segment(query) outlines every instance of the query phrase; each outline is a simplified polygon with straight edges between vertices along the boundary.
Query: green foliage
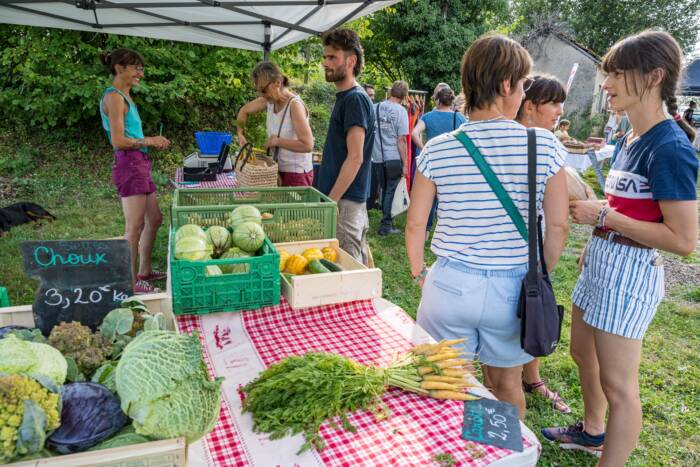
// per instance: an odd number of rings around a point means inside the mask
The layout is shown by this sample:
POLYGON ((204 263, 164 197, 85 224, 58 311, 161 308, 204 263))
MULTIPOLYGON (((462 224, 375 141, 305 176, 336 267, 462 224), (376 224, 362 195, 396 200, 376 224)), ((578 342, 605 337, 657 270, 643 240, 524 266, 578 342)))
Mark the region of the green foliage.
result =
POLYGON ((0 24, 0 63, 5 71, 0 77, 0 106, 5 120, 45 129, 75 125, 90 119, 99 120, 98 103, 103 91, 111 82, 111 77, 98 60, 100 52, 118 47, 129 47, 141 52, 146 60, 145 79, 133 92, 147 134, 156 134, 162 121, 166 135, 180 126, 208 129, 230 128, 234 121, 236 112, 250 94, 249 72, 260 57, 257 53, 217 47, 141 38, 0 24))
POLYGON ((374 13, 361 40, 366 53, 366 61, 378 69, 391 80, 405 79, 411 88, 431 91, 438 82, 447 82, 455 89, 460 90, 459 65, 466 48, 479 36, 488 31, 504 28, 508 15, 508 3, 504 0, 487 0, 478 2, 463 0, 407 0, 374 13))
POLYGON ((618 40, 628 35, 650 28, 665 30, 672 34, 686 52, 692 51, 696 43, 700 30, 697 26, 700 15, 700 3, 696 0, 642 0, 638 1, 572 0, 565 2, 557 0, 515 0, 513 4, 514 26, 519 31, 536 28, 543 24, 563 24, 572 37, 601 56, 618 40))
POLYGON ((335 96, 336 90, 334 84, 318 81, 314 81, 296 90, 308 108, 310 116, 310 125, 314 139, 314 149, 320 151, 322 150, 325 143, 330 116, 335 100, 335 96))

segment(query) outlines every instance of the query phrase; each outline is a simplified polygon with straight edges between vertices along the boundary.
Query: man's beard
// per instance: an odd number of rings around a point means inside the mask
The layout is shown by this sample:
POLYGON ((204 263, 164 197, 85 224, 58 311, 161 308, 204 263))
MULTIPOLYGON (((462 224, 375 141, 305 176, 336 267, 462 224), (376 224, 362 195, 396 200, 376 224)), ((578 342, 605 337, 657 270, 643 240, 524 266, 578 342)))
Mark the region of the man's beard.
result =
POLYGON ((340 67, 336 69, 324 69, 325 79, 328 82, 339 82, 345 79, 347 74, 344 68, 340 67))

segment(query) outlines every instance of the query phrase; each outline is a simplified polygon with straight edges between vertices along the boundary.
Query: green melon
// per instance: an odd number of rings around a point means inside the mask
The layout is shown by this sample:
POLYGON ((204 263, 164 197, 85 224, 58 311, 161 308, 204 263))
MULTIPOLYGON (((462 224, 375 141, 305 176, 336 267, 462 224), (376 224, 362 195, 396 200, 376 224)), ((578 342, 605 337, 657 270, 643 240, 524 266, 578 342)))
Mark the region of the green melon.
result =
MULTIPOLYGON (((245 273, 249 272, 249 264, 226 264, 220 266, 221 272, 225 274, 238 273, 245 273)), ((250 254, 236 247, 232 247, 223 254, 219 259, 224 259, 239 258, 250 257, 250 254)))
POLYGON ((200 261, 208 258, 211 252, 205 240, 197 236, 188 236, 181 239, 175 243, 174 252, 175 259, 181 260, 200 261))
POLYGON ((181 239, 187 237, 194 236, 199 237, 206 240, 207 236, 203 229, 199 226, 195 224, 186 224, 177 229, 176 233, 175 231, 174 242, 177 243, 181 239))
POLYGON ((235 208, 231 214, 229 221, 229 226, 233 232, 239 225, 248 222, 253 222, 259 225, 262 223, 262 217, 260 211, 255 207, 251 205, 243 205, 235 208))
POLYGON ((265 233, 263 229, 260 225, 253 222, 245 222, 234 229, 233 237, 233 241, 235 245, 245 251, 252 253, 256 252, 263 245, 265 237, 265 233))
POLYGON ((229 231, 225 227, 217 226, 213 226, 207 229, 206 234, 209 242, 212 246, 213 250, 213 257, 217 258, 227 250, 231 245, 231 237, 229 231))

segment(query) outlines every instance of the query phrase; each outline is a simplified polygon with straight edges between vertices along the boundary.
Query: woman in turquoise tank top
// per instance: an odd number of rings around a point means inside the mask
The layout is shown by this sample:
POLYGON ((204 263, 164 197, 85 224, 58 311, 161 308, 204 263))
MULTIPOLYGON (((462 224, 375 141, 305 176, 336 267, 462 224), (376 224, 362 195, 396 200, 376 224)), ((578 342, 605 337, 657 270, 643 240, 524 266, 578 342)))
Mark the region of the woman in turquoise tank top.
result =
POLYGON ((99 107, 103 126, 114 149, 114 163, 112 171, 112 178, 120 197, 125 218, 125 236, 131 247, 132 274, 135 293, 146 293, 159 291, 150 285, 149 281, 165 278, 166 274, 152 268, 151 259, 152 251, 157 231, 162 223, 162 214, 159 208, 155 192, 156 188, 150 173, 150 162, 147 155, 148 148, 165 149, 170 143, 167 139, 161 136, 144 137, 141 120, 136 107, 130 96, 130 89, 138 84, 143 76, 144 62, 143 57, 137 52, 130 49, 121 48, 101 54, 101 61, 114 77, 111 87, 106 89, 100 101, 99 107), (137 255, 140 261, 137 270, 137 255))

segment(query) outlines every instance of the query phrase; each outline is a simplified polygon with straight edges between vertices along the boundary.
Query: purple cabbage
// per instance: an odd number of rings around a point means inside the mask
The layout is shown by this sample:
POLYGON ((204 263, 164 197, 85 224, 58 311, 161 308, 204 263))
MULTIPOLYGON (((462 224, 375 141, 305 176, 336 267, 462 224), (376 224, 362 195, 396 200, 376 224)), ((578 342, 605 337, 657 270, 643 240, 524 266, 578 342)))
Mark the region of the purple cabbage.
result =
POLYGON ((62 401, 61 424, 59 428, 51 434, 47 441, 49 447, 62 454, 67 454, 83 451, 95 445, 117 433, 127 423, 128 419, 121 409, 119 399, 108 389, 104 386, 93 382, 78 382, 65 385, 62 389, 62 401))

